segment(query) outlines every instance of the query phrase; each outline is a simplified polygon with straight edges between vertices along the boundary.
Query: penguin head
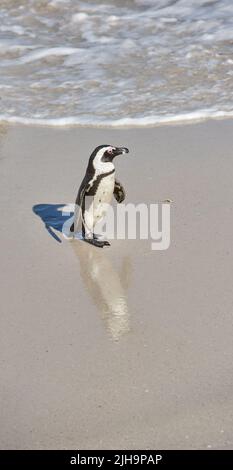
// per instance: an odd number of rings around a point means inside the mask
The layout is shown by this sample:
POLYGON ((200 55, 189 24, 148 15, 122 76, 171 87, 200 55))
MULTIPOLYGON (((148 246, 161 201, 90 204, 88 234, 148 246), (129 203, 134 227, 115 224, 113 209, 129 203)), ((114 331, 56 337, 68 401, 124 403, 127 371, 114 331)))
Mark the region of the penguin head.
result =
POLYGON ((102 145, 97 147, 93 152, 91 156, 92 161, 95 162, 107 163, 112 162, 115 157, 122 154, 127 153, 130 151, 125 147, 117 147, 110 145, 105 144, 107 145, 102 145))
POLYGON ((124 153, 128 153, 130 151, 124 147, 117 147, 110 145, 105 145, 101 145, 95 148, 90 157, 87 169, 87 172, 91 174, 96 171, 100 174, 104 174, 110 171, 114 170, 113 158, 124 153))
POLYGON ((106 147, 104 153, 102 157, 102 161, 105 162, 112 162, 112 160, 117 156, 126 153, 130 152, 129 151, 127 148, 123 147, 115 147, 110 145, 106 147))

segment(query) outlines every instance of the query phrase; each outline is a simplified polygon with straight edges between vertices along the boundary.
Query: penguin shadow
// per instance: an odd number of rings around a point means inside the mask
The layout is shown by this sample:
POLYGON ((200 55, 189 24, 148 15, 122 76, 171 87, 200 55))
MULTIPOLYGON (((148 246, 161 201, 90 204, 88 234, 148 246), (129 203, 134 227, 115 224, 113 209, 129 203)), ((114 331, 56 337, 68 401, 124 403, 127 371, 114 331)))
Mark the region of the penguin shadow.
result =
POLYGON ((65 212, 64 209, 68 204, 38 204, 33 206, 33 211, 36 215, 40 217, 44 224, 47 231, 57 242, 62 243, 61 239, 55 231, 62 233, 63 226, 65 222, 69 220, 73 214, 73 212, 65 212))
POLYGON ((92 301, 97 308, 108 332, 114 341, 118 341, 121 337, 130 331, 130 317, 127 299, 127 291, 131 274, 131 262, 129 256, 123 257, 119 271, 116 270, 106 253, 102 250, 92 247, 85 243, 76 240, 71 244, 74 252, 79 260, 81 277, 84 285, 92 301))
MULTIPOLYGON (((93 247, 79 239, 74 239, 69 242, 75 255, 79 262, 81 279, 93 303, 99 312, 107 330, 114 341, 118 341, 125 334, 130 331, 130 317, 127 299, 127 291, 129 284, 132 270, 130 256, 124 256, 121 261, 121 265, 119 271, 115 269, 105 250, 93 247)), ((64 224, 69 225, 73 212, 66 211, 68 204, 38 204, 33 207, 33 212, 40 217, 49 235, 53 237, 57 242, 62 243, 62 239, 58 236, 64 232, 64 224)))

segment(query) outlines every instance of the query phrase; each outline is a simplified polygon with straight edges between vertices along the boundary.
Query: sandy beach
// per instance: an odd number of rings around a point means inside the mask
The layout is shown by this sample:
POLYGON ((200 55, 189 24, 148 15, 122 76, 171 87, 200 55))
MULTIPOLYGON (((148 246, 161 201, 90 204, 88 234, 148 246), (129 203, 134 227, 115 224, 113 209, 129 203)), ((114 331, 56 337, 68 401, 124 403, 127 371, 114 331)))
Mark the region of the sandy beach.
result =
POLYGON ((233 412, 232 379, 233 333, 232 313, 233 303, 232 283, 233 191, 232 179, 233 169, 232 148, 233 120, 220 120, 195 124, 135 129, 59 128, 0 125, 1 247, 1 291, 0 392, 1 404, 0 449, 231 449, 233 444, 232 432, 233 412), (120 157, 116 162, 117 174, 127 190, 127 202, 144 203, 170 198, 174 201, 171 207, 171 245, 167 251, 152 251, 150 241, 132 240, 113 240, 110 248, 100 250, 77 240, 71 242, 64 239, 59 229, 62 206, 74 202, 91 151, 102 142, 130 148, 130 155, 120 157), (46 213, 51 219, 46 225, 46 213))

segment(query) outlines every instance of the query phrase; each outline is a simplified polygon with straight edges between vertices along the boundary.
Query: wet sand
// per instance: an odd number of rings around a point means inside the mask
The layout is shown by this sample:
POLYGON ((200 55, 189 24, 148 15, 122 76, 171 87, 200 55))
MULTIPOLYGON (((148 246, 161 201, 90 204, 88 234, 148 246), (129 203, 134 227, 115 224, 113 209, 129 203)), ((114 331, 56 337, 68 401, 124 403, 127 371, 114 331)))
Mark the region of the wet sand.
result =
POLYGON ((110 130, 77 128, 65 129, 22 127, 0 127, 1 247, 1 326, 0 359, 1 376, 0 389, 1 405, 0 448, 5 449, 144 449, 232 449, 233 397, 233 340, 232 246, 233 230, 233 170, 232 147, 233 121, 215 121, 199 124, 141 129, 110 130), (130 153, 116 161, 117 173, 127 191, 127 202, 149 202, 170 197, 174 202, 171 208, 171 247, 165 251, 151 251, 151 241, 129 240, 114 240, 110 248, 99 250, 79 241, 65 241, 59 231, 62 205, 73 202, 91 150, 97 145, 105 142, 129 147, 130 153))

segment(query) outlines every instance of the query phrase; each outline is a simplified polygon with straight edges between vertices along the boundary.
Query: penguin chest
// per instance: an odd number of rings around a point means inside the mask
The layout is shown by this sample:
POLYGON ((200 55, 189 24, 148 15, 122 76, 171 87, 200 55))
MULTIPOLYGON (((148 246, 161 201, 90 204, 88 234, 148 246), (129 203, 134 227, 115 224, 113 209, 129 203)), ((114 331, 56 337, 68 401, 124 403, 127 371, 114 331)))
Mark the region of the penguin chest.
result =
POLYGON ((110 204, 112 197, 114 189, 115 182, 115 178, 114 174, 112 174, 102 178, 98 186, 96 193, 94 197, 94 215, 95 219, 99 219, 104 216, 107 210, 107 205, 110 204))

